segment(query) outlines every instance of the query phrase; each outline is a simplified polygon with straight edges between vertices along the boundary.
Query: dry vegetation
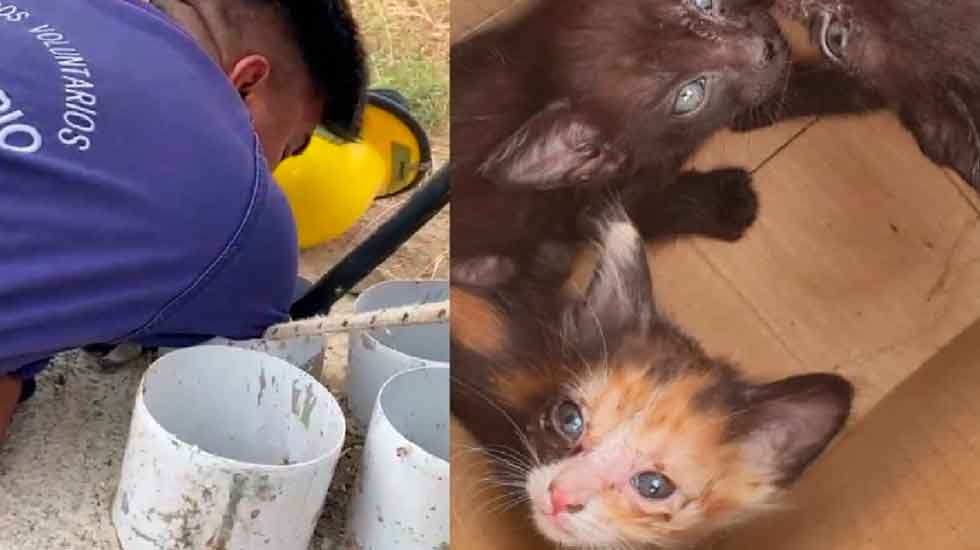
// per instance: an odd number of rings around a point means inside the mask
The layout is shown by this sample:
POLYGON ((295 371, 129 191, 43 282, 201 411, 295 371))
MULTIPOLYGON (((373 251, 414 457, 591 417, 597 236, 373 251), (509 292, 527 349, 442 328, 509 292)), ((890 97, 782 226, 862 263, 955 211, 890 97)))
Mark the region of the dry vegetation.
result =
POLYGON ((369 42, 372 58, 374 87, 393 87, 409 98, 413 111, 424 125, 437 137, 444 137, 447 132, 449 105, 448 82, 448 59, 450 38, 450 0, 354 0, 352 4, 363 31, 369 42))

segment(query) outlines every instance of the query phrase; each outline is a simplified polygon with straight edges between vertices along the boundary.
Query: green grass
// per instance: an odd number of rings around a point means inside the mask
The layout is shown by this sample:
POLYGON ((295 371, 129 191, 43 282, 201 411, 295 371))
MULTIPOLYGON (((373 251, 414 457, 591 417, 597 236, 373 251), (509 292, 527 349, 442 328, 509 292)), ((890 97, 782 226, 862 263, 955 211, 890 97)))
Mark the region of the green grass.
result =
POLYGON ((372 71, 372 87, 394 89, 407 98, 412 112, 428 132, 439 135, 447 134, 449 115, 449 0, 352 0, 352 7, 367 41, 370 54, 372 71))
POLYGON ((426 59, 412 58, 408 57, 389 62, 378 63, 374 66, 373 87, 391 88, 397 90, 408 99, 412 114, 417 117, 423 127, 430 131, 443 131, 448 116, 449 100, 447 78, 443 78, 444 68, 426 59))

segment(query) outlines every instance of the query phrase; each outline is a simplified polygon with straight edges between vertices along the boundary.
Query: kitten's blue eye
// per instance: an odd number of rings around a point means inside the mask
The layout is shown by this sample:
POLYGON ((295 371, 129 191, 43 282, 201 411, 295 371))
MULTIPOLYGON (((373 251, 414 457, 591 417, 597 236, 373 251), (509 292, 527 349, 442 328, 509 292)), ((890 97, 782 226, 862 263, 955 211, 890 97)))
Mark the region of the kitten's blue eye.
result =
POLYGON ((564 401, 556 406, 552 412, 552 421, 555 428, 560 434, 573 443, 579 440, 584 431, 585 424, 581 409, 574 403, 570 401, 564 401))
POLYGON ((703 78, 688 83, 683 86, 676 97, 673 109, 674 114, 679 115, 692 113, 701 107, 706 97, 707 81, 703 78))
POLYGON ((714 0, 692 0, 697 8, 704 12, 711 12, 714 7, 714 0))
POLYGON ((672 481, 663 474, 656 472, 645 472, 636 475, 632 478, 631 483, 638 493, 645 498, 653 500, 662 500, 668 498, 675 492, 676 488, 672 481))
POLYGON ((822 33, 821 40, 821 44, 826 53, 831 56, 836 60, 844 57, 844 53, 847 46, 849 35, 849 29, 844 24, 837 20, 830 22, 826 29, 822 33))

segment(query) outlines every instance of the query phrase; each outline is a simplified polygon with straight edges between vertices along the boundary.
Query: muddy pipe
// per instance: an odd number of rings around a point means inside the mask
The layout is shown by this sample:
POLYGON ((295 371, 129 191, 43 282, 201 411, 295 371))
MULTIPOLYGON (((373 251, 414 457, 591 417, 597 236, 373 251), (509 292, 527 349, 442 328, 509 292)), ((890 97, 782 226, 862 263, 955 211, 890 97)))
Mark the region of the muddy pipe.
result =
POLYGON ((145 373, 136 400, 118 488, 112 507, 112 518, 122 550, 152 550, 180 548, 254 550, 307 550, 338 462, 346 432, 346 420, 340 406, 328 390, 308 374, 286 362, 262 353, 223 346, 203 346, 175 351, 156 361, 145 373))
POLYGON ((450 491, 449 437, 449 367, 422 367, 401 372, 388 380, 381 389, 377 399, 365 442, 359 472, 358 490, 354 495, 348 512, 347 535, 349 545, 360 550, 449 550, 450 491))

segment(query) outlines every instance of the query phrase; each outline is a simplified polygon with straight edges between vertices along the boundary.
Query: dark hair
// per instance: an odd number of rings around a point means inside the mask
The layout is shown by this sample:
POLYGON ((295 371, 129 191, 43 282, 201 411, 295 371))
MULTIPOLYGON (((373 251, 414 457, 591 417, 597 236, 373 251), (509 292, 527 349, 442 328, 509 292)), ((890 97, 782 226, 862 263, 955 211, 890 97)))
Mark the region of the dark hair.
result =
POLYGON ((321 124, 338 137, 349 140, 355 140, 360 135, 362 113, 369 79, 366 56, 357 24, 353 17, 347 0, 277 0, 279 5, 297 41, 305 62, 319 91, 326 96, 326 107, 321 124))

